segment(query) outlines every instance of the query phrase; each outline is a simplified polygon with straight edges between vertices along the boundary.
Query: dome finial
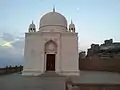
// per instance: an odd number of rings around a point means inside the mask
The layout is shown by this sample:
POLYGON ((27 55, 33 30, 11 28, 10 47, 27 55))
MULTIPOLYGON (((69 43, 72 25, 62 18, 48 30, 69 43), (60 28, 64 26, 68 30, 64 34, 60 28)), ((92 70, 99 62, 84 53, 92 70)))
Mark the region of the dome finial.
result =
POLYGON ((72 19, 71 20, 71 24, 73 24, 72 19))
POLYGON ((33 25, 33 21, 32 19, 32 23, 33 25))
POLYGON ((55 12, 55 5, 53 5, 53 12, 55 12))

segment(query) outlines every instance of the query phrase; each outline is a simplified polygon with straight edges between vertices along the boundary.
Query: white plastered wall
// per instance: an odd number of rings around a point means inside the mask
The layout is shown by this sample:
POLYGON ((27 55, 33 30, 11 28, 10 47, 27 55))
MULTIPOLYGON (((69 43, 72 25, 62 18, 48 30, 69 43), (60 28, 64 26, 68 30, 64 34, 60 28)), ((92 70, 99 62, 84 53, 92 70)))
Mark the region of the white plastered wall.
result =
POLYGON ((24 58, 25 56, 25 61, 23 71, 23 75, 30 75, 37 76, 45 72, 46 70, 46 56, 44 50, 45 46, 44 48, 45 43, 49 41, 50 40, 54 40, 57 45, 57 52, 55 60, 55 72, 56 72, 62 75, 79 75, 78 62, 78 41, 77 34, 69 32, 64 33, 56 32, 33 32, 35 33, 30 33, 26 35, 25 42, 25 53, 24 58))
MULTIPOLYGON (((45 44, 46 43, 51 40, 55 42, 57 45, 57 52, 55 58, 55 72, 60 72, 60 66, 61 68, 60 63, 60 33, 58 32, 42 32, 42 37, 44 41, 44 46, 45 44)), ((45 59, 44 68, 46 72, 46 55, 45 53, 45 57, 44 61, 45 59)))
POLYGON ((23 75, 31 75, 35 76, 39 75, 44 72, 44 59, 43 61, 44 53, 43 54, 44 50, 43 47, 44 49, 43 41, 40 35, 36 33, 30 33, 26 35, 25 42, 25 47, 24 58, 24 62, 23 75))
POLYGON ((62 44, 61 42, 62 46, 61 44, 61 66, 62 64, 61 69, 61 74, 64 75, 79 75, 79 69, 78 56, 79 58, 78 49, 78 40, 77 33, 65 32, 67 33, 63 33, 61 39, 62 44))

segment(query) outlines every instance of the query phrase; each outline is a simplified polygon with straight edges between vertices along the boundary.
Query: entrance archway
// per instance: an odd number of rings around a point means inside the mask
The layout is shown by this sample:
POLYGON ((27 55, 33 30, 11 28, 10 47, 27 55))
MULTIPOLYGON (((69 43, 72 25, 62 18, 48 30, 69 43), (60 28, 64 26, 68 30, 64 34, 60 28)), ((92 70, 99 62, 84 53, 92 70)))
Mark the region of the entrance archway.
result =
POLYGON ((55 71, 55 54, 47 54, 46 57, 47 55, 46 64, 46 71, 55 71))
POLYGON ((46 61, 46 71, 55 71, 55 62, 57 50, 57 46, 55 42, 52 40, 48 41, 45 45, 45 49, 46 61))

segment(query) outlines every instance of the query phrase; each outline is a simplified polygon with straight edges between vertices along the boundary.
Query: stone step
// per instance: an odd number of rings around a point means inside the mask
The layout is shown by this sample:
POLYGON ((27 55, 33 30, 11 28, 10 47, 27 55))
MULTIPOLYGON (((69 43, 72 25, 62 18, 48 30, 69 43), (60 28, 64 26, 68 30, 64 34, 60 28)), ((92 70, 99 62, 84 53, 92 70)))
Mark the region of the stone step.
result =
POLYGON ((40 75, 40 77, 66 77, 61 75, 60 75, 55 72, 51 71, 48 71, 40 75))

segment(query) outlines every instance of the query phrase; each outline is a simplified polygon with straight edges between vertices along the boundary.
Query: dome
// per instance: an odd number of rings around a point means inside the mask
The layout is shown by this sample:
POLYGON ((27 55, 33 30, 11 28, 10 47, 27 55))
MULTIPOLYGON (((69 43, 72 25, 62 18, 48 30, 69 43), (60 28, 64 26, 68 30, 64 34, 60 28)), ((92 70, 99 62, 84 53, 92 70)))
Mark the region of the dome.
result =
POLYGON ((36 32, 36 28, 34 23, 33 22, 32 20, 32 24, 29 25, 29 27, 28 31, 31 32, 36 32))
POLYGON ((61 26, 67 28, 67 21, 65 17, 59 13, 54 11, 52 12, 50 12, 46 14, 41 18, 40 22, 40 26, 38 27, 42 28, 40 27, 51 26, 61 26))
POLYGON ((74 24, 70 24, 69 27, 70 28, 75 28, 75 25, 74 24))
POLYGON ((72 32, 70 31, 75 32, 75 26, 72 21, 71 19, 71 24, 69 26, 69 31, 72 32))
POLYGON ((70 23, 69 28, 75 28, 75 26, 72 21, 71 19, 71 25, 70 23))
POLYGON ((29 26, 29 28, 35 28, 35 24, 33 22, 32 20, 32 22, 29 26))

